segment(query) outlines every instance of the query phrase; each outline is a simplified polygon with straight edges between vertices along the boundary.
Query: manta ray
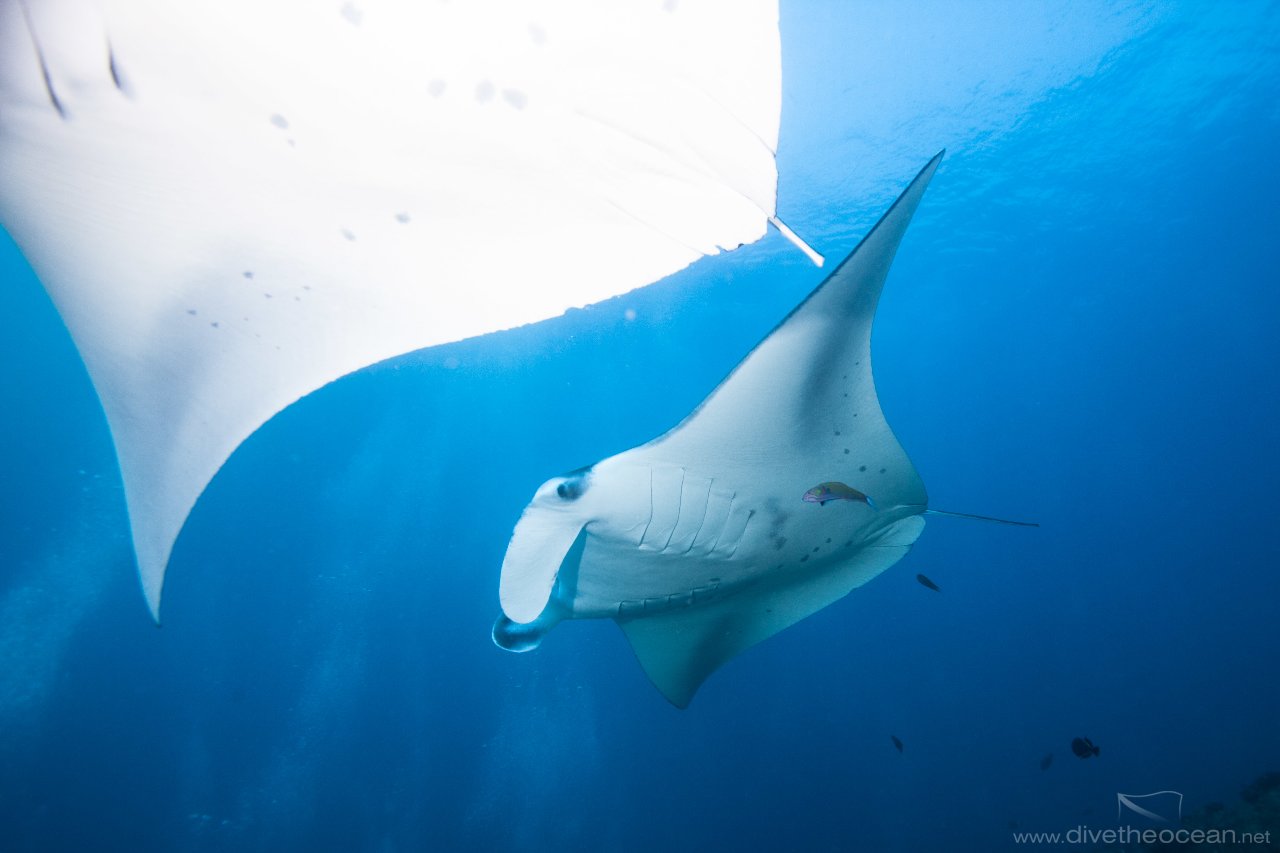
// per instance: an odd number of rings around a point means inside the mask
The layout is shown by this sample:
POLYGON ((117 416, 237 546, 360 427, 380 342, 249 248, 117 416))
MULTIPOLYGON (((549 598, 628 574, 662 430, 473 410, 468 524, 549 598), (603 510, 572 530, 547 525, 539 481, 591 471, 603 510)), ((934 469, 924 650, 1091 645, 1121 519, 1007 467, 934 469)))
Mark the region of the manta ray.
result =
POLYGON ((170 553, 198 497, 239 444, 283 407, 352 371, 407 352, 532 323, 651 283, 697 260, 761 238, 769 222, 800 244, 775 214, 782 61, 776 0, 728 0, 684 4, 651 0, 484 0, 453 4, 395 0, 183 0, 12 0, 0 3, 0 221, 32 265, 65 323, 102 403, 117 454, 143 592, 157 622, 170 553))
POLYGON ((924 483, 885 420, 874 386, 870 344, 876 308, 895 252, 943 156, 941 152, 926 165, 849 256, 745 358, 695 410, 669 432, 645 444, 543 483, 518 521, 501 566, 501 613, 493 628, 493 641, 509 651, 530 651, 559 621, 610 617, 622 628, 648 678, 673 705, 686 707, 704 680, 730 658, 840 599, 900 561, 925 528, 925 514, 965 515, 930 510, 924 483))

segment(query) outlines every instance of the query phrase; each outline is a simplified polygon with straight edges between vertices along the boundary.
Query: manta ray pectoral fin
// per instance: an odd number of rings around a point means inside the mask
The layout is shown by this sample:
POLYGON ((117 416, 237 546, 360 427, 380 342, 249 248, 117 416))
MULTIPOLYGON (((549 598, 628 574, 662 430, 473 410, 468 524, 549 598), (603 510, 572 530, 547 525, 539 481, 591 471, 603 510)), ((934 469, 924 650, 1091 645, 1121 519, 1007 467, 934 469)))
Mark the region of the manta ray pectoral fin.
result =
POLYGON ((693 604, 647 616, 616 620, 628 639, 644 671, 655 686, 672 704, 685 709, 704 680, 732 657, 836 601, 899 561, 923 531, 925 522, 920 516, 910 516, 894 523, 844 563, 810 577, 757 585, 708 604, 693 604))
MULTIPOLYGON (((503 612, 513 622, 523 625, 537 621, 547 607, 562 566, 578 544, 577 553, 581 551, 580 538, 584 522, 561 513, 530 507, 518 522, 505 556, 501 572, 499 595, 503 612)), ((495 625, 495 642, 497 642, 497 625, 495 625)))
POLYGON ((517 2, 445 4, 390 0, 359 26, 357 4, 263 3, 251 0, 174 4, 163 0, 0 0, 0 222, 39 276, 83 360, 110 427, 146 600, 157 620, 170 553, 197 499, 241 442, 284 408, 340 377, 398 355, 532 323, 648 285, 706 256, 761 238, 776 207, 781 61, 777 0, 687 4, 676 15, 650 0, 610 3, 517 2))

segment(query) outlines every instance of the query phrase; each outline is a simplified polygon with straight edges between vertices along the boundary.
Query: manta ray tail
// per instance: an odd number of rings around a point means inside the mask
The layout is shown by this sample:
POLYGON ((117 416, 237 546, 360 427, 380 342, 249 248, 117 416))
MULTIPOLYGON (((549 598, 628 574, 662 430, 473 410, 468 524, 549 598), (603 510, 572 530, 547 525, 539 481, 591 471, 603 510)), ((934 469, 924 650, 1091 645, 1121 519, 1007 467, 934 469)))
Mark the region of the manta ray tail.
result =
POLYGON ((924 514, 984 521, 1016 526, 1031 527, 1039 527, 1040 523, 1011 520, 972 514, 931 509, 927 509, 924 514))
POLYGON ((817 267, 822 267, 825 261, 824 257, 815 250, 775 215, 770 215, 768 221, 776 227, 783 236, 804 253, 817 267))

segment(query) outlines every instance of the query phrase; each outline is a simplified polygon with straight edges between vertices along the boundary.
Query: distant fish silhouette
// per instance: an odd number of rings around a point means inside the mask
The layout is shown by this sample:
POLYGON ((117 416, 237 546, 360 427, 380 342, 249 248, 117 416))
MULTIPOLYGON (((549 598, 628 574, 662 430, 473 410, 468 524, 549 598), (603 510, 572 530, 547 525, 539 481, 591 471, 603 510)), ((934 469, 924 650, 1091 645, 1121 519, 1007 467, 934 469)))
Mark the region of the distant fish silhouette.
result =
POLYGON ((940 588, 930 579, 926 576, 922 574, 917 574, 916 577, 917 581, 922 585, 934 591, 941 592, 940 588))
POLYGON ((1100 748, 1094 745, 1090 739, 1078 737, 1072 740, 1071 746, 1072 752, 1078 757, 1082 759, 1100 755, 1100 748))
POLYGON ((1047 770, 1051 765, 1053 761, 1053 753, 1047 753, 1041 760, 1039 766, 1042 771, 1047 770))
POLYGON ((875 505, 866 494, 844 483, 831 481, 822 483, 806 491, 802 497, 803 502, 816 503, 823 507, 827 502, 838 501, 848 501, 864 503, 874 509, 875 505))
POLYGON ((902 741, 897 737, 891 735, 891 739, 894 745, 899 752, 903 754, 904 748, 902 741))

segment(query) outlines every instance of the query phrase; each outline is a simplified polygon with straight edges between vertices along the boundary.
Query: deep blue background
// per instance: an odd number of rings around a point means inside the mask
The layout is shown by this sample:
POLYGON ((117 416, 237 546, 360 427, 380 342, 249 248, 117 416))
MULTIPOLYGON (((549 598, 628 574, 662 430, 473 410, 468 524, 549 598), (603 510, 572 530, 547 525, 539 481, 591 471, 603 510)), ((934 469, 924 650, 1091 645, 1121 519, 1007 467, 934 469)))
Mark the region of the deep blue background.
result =
POLYGON ((1280 767, 1280 589, 1276 510, 1280 284, 1280 19, 1275 4, 881 5, 783 3, 784 95, 779 208, 785 220, 831 255, 843 254, 936 149, 950 151, 903 246, 882 302, 873 351, 883 407, 941 508, 1040 520, 1039 531, 934 519, 909 558, 863 589, 733 661, 708 681, 688 711, 673 710, 647 682, 617 629, 606 622, 561 625, 534 655, 506 655, 489 642, 501 558, 514 521, 540 481, 649 439, 678 421, 821 276, 776 235, 629 296, 524 329, 406 356, 332 384, 279 415, 240 449, 202 497, 177 544, 166 586, 163 629, 151 625, 135 576, 120 483, 103 415, 65 329, 12 244, 0 249, 0 850, 334 850, 557 849, 992 850, 1010 846, 1009 821, 1031 830, 1115 825, 1115 792, 1182 791, 1188 807, 1234 796, 1251 777, 1280 767), (1100 758, 1080 762, 1067 747, 1081 733, 1103 746, 1100 758), (932 576, 942 594, 920 588, 914 573, 932 576))

